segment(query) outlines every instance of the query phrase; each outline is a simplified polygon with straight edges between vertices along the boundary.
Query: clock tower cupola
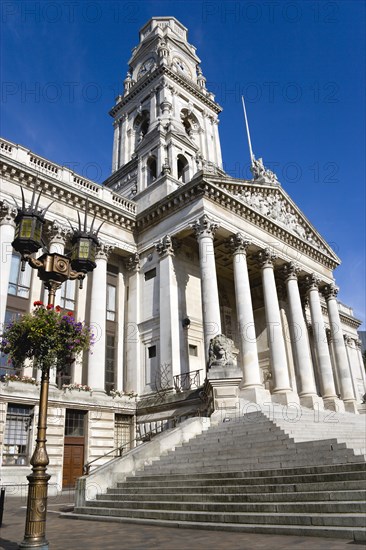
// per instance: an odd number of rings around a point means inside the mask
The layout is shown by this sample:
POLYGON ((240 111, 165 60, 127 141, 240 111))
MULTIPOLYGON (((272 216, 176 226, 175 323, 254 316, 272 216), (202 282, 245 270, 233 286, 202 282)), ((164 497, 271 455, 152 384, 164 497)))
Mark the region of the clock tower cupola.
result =
POLYGON ((114 134, 112 176, 107 180, 106 185, 125 197, 136 200, 139 210, 160 199, 192 179, 199 170, 222 170, 221 151, 218 130, 218 118, 221 108, 214 100, 214 95, 206 89, 206 80, 202 72, 196 50, 187 40, 187 29, 173 17, 153 17, 140 31, 140 42, 132 51, 127 75, 124 81, 123 94, 117 97, 116 103, 110 112, 114 120, 114 134))

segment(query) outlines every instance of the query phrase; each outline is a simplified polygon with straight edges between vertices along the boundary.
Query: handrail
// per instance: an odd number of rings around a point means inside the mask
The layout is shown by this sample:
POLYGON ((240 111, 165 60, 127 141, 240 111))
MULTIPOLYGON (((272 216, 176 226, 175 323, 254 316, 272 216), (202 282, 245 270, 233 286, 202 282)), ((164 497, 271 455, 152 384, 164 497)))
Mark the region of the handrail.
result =
POLYGON ((132 448, 132 444, 136 442, 142 441, 143 442, 150 440, 153 434, 149 434, 149 439, 146 438, 148 434, 145 434, 145 436, 137 438, 131 440, 123 446, 119 446, 106 453, 95 458, 89 462, 85 463, 83 466, 83 475, 89 475, 90 471, 90 465, 97 461, 98 460, 107 456, 111 454, 116 451, 120 451, 118 457, 121 457, 123 453, 124 448, 128 446, 131 448, 129 450, 133 449, 132 448))
MULTIPOLYGON (((118 457, 121 457, 123 453, 125 447, 129 446, 129 450, 132 450, 133 448, 132 444, 135 443, 140 442, 144 443, 150 441, 154 436, 159 434, 167 430, 162 430, 158 431, 155 427, 155 429, 145 433, 134 439, 129 441, 129 443, 124 446, 119 446, 104 454, 97 457, 83 465, 83 475, 89 475, 90 471, 90 467, 94 462, 111 454, 117 450, 119 453, 118 457)), ((186 414, 182 414, 173 417, 174 423, 176 427, 178 420, 186 416, 186 414)), ((195 416, 201 416, 201 410, 197 408, 195 416)))
POLYGON ((88 475, 90 472, 90 465, 102 458, 109 455, 117 450, 119 451, 119 455, 117 456, 121 457, 123 452, 124 447, 123 446, 119 446, 104 454, 97 457, 89 462, 85 463, 83 466, 83 475, 88 475))

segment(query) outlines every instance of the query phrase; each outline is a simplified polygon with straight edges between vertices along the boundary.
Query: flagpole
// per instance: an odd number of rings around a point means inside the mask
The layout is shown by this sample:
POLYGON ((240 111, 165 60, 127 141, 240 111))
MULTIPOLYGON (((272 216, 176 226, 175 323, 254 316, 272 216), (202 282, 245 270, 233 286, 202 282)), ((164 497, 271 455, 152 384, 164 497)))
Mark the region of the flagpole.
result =
POLYGON ((250 134, 247 116, 245 105, 244 96, 242 96, 242 101, 244 116, 247 134, 249 148, 251 163, 252 167, 253 166, 255 158, 253 153, 252 148, 250 134))

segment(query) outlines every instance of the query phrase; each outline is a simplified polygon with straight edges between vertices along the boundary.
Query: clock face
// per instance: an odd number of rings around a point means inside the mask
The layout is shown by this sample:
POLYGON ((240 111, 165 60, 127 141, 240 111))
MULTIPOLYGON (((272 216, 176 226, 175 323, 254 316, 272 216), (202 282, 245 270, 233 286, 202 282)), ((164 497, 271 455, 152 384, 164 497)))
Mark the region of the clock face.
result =
POLYGON ((137 77, 137 78, 141 78, 143 76, 152 69, 155 63, 154 58, 149 58, 141 64, 137 77))
POLYGON ((177 68, 178 72, 190 78, 191 78, 191 73, 187 65, 182 59, 178 58, 174 58, 173 61, 174 66, 177 68))

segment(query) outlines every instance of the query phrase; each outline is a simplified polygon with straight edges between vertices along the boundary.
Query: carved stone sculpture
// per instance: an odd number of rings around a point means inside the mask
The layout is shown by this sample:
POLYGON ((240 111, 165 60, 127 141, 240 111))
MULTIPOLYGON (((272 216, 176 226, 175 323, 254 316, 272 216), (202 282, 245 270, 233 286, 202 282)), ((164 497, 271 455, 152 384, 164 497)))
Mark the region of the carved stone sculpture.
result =
POLYGON ((209 357, 208 368, 216 367, 217 368, 226 369, 237 368, 237 362, 235 354, 235 349, 234 342, 223 334, 219 334, 213 338, 210 342, 209 353, 209 357))

